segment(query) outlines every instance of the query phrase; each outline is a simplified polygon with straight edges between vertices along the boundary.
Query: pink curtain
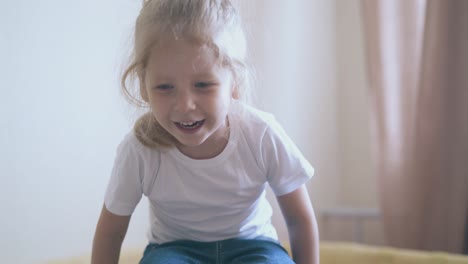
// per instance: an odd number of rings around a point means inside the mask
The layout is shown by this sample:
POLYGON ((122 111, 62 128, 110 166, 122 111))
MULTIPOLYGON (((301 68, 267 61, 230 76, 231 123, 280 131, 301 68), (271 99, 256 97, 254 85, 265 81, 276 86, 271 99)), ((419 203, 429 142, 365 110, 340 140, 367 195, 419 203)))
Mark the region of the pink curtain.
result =
POLYGON ((457 253, 462 253, 468 213, 468 0, 362 0, 362 13, 364 25, 372 112, 371 125, 383 221, 387 241, 390 246, 429 250, 440 250, 457 253))

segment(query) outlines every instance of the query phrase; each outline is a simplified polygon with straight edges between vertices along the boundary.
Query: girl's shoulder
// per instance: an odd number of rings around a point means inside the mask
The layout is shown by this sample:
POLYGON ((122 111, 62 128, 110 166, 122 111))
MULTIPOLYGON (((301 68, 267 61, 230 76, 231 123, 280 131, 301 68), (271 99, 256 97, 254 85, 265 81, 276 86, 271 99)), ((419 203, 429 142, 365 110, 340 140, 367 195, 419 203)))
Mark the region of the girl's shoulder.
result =
POLYGON ((146 195, 151 191, 150 189, 154 180, 154 174, 159 168, 161 160, 161 153, 159 150, 150 148, 142 144, 133 131, 128 132, 121 141, 117 149, 117 155, 115 163, 119 170, 114 170, 117 172, 119 171, 125 175, 132 175, 137 176, 142 186, 143 193, 146 195))
POLYGON ((250 127, 254 127, 255 129, 266 128, 277 122, 273 114, 266 112, 252 106, 242 103, 238 103, 235 107, 235 115, 238 120, 243 126, 250 127))
POLYGON ((254 107, 245 104, 241 105, 242 109, 239 113, 239 117, 241 130, 243 130, 244 134, 248 134, 256 140, 260 140, 260 144, 265 143, 265 138, 268 141, 274 142, 276 144, 282 142, 286 144, 290 144, 291 140, 280 123, 278 121, 272 113, 266 112, 254 107))
POLYGON ((135 134, 134 130, 133 129, 130 131, 126 133, 128 134, 125 134, 118 147, 118 151, 121 152, 130 152, 139 156, 148 157, 158 155, 160 155, 160 150, 147 147, 141 142, 140 141, 135 134))
POLYGON ((284 136, 284 131, 281 126, 272 113, 266 112, 254 107, 245 104, 237 107, 243 107, 237 111, 235 123, 241 132, 240 132, 250 143, 255 145, 259 144, 263 145, 266 138, 273 138, 281 140, 284 136))
POLYGON ((119 148, 123 148, 130 149, 128 148, 135 149, 142 149, 145 147, 138 139, 135 134, 133 130, 131 130, 125 134, 119 145, 119 148))

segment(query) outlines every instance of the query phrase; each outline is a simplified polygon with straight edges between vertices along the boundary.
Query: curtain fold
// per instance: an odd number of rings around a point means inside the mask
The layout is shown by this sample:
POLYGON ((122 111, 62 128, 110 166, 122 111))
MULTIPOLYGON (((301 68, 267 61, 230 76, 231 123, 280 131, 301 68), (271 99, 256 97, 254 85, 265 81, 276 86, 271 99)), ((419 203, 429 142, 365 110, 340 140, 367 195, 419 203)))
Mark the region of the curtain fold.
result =
POLYGON ((371 125, 381 207, 387 243, 392 246, 428 250, 440 250, 457 253, 463 252, 468 203, 468 0, 362 0, 362 11, 364 27, 370 91, 371 113, 371 125))

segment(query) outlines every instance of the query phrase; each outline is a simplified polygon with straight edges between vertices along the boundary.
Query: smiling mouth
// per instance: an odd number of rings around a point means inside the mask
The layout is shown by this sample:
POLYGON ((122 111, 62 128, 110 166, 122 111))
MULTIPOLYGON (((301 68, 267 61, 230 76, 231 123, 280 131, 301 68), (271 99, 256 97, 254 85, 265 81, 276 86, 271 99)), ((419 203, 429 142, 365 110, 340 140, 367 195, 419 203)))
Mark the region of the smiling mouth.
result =
POLYGON ((195 129, 199 127, 203 124, 205 120, 199 120, 201 121, 187 122, 175 122, 176 126, 183 129, 190 130, 195 129))

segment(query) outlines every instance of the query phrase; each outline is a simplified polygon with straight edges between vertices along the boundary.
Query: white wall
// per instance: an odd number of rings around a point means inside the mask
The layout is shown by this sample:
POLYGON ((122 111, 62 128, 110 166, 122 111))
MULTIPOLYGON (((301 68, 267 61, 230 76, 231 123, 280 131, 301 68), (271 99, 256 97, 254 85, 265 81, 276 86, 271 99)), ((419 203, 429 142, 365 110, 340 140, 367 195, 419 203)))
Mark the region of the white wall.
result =
MULTIPOLYGON (((2 128, 0 165, 2 182, 1 192, 2 208, 0 245, 2 260, 6 263, 33 263, 54 257, 89 253, 94 230, 117 144, 130 127, 134 113, 123 100, 119 93, 118 81, 123 55, 128 47, 132 24, 140 6, 140 0, 66 1, 51 0, 37 1, 2 1, 0 11, 0 38, 2 107, 1 112, 2 128)), ((287 1, 257 0, 241 12, 247 19, 253 64, 257 67, 259 107, 272 111, 317 170, 316 177, 310 183, 310 193, 316 208, 335 206, 339 203, 339 189, 340 169, 338 145, 338 124, 336 67, 335 2, 317 0, 287 1)), ((124 246, 135 247, 144 245, 147 215, 145 203, 139 205, 133 218, 124 246)), ((281 228, 280 233, 285 237, 285 229, 281 228)))
MULTIPOLYGON (((2 1, 0 11, 2 65, 1 76, 2 103, 1 172, 2 183, 1 188, 2 208, 0 246, 2 263, 33 263, 50 257, 84 253, 89 251, 94 230, 117 144, 129 128, 131 112, 119 95, 118 76, 123 54, 130 35, 131 26, 140 4, 139 0, 72 1, 44 0, 40 1, 2 1)), ((128 238, 130 243, 144 234, 144 228, 134 227, 128 238)))

